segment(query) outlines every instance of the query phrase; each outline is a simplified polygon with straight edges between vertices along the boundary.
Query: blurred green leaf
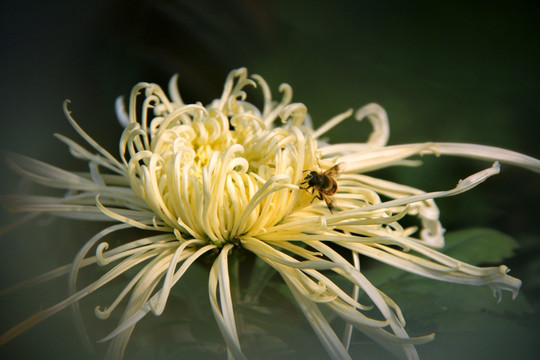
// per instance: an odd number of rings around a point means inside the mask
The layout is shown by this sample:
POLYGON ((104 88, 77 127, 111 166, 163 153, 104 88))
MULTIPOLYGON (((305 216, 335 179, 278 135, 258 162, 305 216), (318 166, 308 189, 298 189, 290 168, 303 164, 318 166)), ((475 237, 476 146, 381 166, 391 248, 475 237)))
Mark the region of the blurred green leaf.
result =
POLYGON ((303 318, 300 312, 290 306, 291 304, 284 303, 281 307, 263 307, 243 306, 239 307, 239 313, 241 313, 247 324, 251 324, 252 332, 244 334, 249 340, 246 344, 246 351, 257 355, 257 359, 274 359, 278 357, 281 359, 285 358, 290 359, 314 359, 319 357, 324 350, 303 318))
MULTIPOLYGON (((510 294, 503 293, 503 301, 498 302, 489 288, 484 286, 469 286, 444 282, 426 278, 387 266, 382 263, 368 268, 363 272, 376 286, 397 302, 407 320, 415 322, 422 329, 431 331, 435 330, 444 332, 445 327, 439 328, 438 320, 445 321, 446 317, 450 319, 456 318, 463 311, 473 314, 479 313, 488 318, 492 317, 497 319, 502 316, 516 319, 532 312, 532 308, 524 294, 520 294, 516 299, 512 300, 510 294)), ((442 252, 463 261, 476 265, 497 265, 513 255, 518 245, 513 238, 495 230, 483 228, 472 228, 446 234, 446 245, 442 252)))
POLYGON ((533 350, 538 335, 529 328, 523 326, 510 318, 493 315, 493 313, 461 311, 454 311, 448 314, 442 313, 433 317, 434 324, 437 324, 436 330, 436 341, 419 347, 421 357, 425 359, 455 359, 458 355, 460 359, 469 359, 473 360, 480 359, 536 359, 538 354, 533 350))
MULTIPOLYGON (((484 311, 496 314, 509 314, 521 316, 532 311, 532 310, 525 296, 520 295, 514 300, 512 300, 510 294, 503 294, 503 300, 499 303, 490 289, 486 287, 467 286, 459 284, 447 283, 430 279, 420 278, 414 275, 414 279, 405 279, 401 283, 401 288, 396 295, 396 300, 408 318, 417 314, 434 314, 440 312, 447 312, 453 310, 465 310, 475 312, 480 312, 484 311)), ((396 283, 393 292, 398 287, 396 283)))
POLYGON ((361 271, 365 274, 372 284, 378 287, 386 283, 400 278, 406 274, 406 272, 400 269, 380 263, 376 263, 368 268, 361 271))
POLYGON ((514 255, 514 250, 518 247, 518 243, 511 237, 496 230, 485 228, 473 228, 453 232, 446 234, 446 244, 443 252, 448 255, 460 260, 474 265, 489 264, 499 264, 505 259, 514 255))
POLYGON ((256 256, 245 295, 245 301, 250 302, 256 302, 261 293, 268 284, 269 280, 276 274, 276 270, 271 267, 265 262, 256 256))
MULTIPOLYGON (((514 250, 518 247, 518 243, 511 237, 496 230, 485 228, 472 228, 448 233, 445 237, 445 247, 440 251, 447 255, 473 265, 498 264, 502 263, 504 259, 514 255, 514 250)), ((370 263, 370 266, 363 270, 364 273, 375 286, 379 286, 393 280, 402 281, 402 278, 408 274, 404 271, 393 267, 378 263, 370 263)), ((394 284, 397 286, 403 286, 400 284, 394 284)))

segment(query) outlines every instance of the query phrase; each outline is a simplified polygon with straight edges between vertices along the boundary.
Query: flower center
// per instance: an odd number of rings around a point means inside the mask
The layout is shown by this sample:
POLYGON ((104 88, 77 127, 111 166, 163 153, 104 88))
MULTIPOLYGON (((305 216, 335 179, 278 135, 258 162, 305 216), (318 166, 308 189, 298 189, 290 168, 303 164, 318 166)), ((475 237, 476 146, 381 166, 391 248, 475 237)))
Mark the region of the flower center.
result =
MULTIPOLYGON (((256 236, 281 221, 297 207, 302 204, 307 205, 304 194, 299 194, 298 184, 303 180, 303 170, 313 168, 315 161, 316 142, 307 138, 299 128, 306 111, 296 104, 275 103, 265 96, 265 109, 263 113, 252 104, 237 99, 246 97, 242 87, 256 84, 246 78, 245 72, 240 71, 228 78, 222 97, 205 107, 199 104, 184 105, 179 99, 171 102, 157 85, 141 84, 132 95, 130 108, 134 109, 138 91, 144 88, 146 97, 143 103, 141 122, 136 119, 135 110, 130 113, 130 125, 126 128, 122 137, 122 156, 127 165, 132 189, 171 228, 178 229, 182 237, 200 239, 222 246, 226 243, 237 243, 242 236, 256 236), (279 115, 283 121, 290 120, 286 125, 274 128, 271 123, 279 115), (154 117, 147 126, 146 117, 153 110, 154 117), (124 157, 129 152, 129 161, 124 157)), ((263 88, 268 86, 259 82, 263 88)))

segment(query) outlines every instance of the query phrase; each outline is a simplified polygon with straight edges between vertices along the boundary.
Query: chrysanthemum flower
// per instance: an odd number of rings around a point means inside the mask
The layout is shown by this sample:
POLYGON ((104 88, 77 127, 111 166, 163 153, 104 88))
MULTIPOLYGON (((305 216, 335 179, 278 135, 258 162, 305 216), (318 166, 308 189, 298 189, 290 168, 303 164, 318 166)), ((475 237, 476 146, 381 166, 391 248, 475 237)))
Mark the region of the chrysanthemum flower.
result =
POLYGON ((521 281, 508 275, 506 266, 481 268, 461 262, 434 250, 444 246, 443 229, 434 199, 467 191, 500 171, 498 163, 463 180, 450 190, 427 193, 418 189, 364 175, 368 171, 396 165, 419 165, 409 158, 414 155, 456 155, 510 163, 540 172, 540 161, 514 152, 480 145, 449 143, 427 143, 387 146, 389 127, 385 111, 377 104, 366 105, 355 113, 356 120, 369 119, 374 129, 366 143, 329 144, 320 140, 327 131, 353 115, 352 110, 339 114, 314 131, 304 104, 291 102, 292 90, 286 83, 280 86, 281 100, 274 102, 268 84, 258 75, 249 76, 244 68, 230 72, 222 96, 208 105, 183 103, 174 78, 170 81, 169 98, 158 85, 145 83, 136 84, 131 94, 128 114, 119 109, 120 119, 127 123, 120 140, 120 158, 113 156, 79 127, 65 105, 65 114, 92 151, 61 135, 56 136, 67 145, 73 156, 88 162, 90 171, 84 174, 71 172, 19 155, 9 154, 6 159, 14 171, 38 184, 68 190, 63 197, 25 195, 11 199, 9 206, 12 211, 54 215, 87 220, 109 220, 115 223, 95 235, 82 247, 70 266, 42 276, 42 280, 68 272, 71 296, 14 327, 0 338, 0 344, 8 341, 35 324, 78 301, 131 269, 137 269, 129 282, 109 306, 95 308, 97 317, 107 318, 121 302, 126 302, 119 325, 102 340, 110 342, 108 355, 116 359, 122 356, 135 325, 149 313, 160 315, 165 308, 170 291, 193 263, 209 252, 217 253, 207 284, 213 313, 232 358, 245 359, 239 338, 230 287, 228 256, 234 247, 242 247, 278 271, 331 359, 349 359, 348 344, 352 327, 360 330, 398 356, 411 359, 418 358, 415 345, 431 340, 433 335, 410 338, 404 327, 405 321, 398 305, 369 282, 360 270, 359 254, 421 276, 454 283, 489 286, 498 297, 503 289, 517 295, 521 281), (110 269, 87 287, 78 290, 76 282, 80 268, 95 264, 110 269), (111 248, 103 238, 128 228, 148 230, 148 235, 111 248), (343 341, 334 331, 322 309, 348 323, 343 341), (261 109, 247 101, 246 86, 261 89, 263 104, 261 109), (339 276, 354 286, 354 293, 348 293, 330 279, 339 276), (417 217, 420 229, 400 225, 399 220, 407 216, 417 217), (325 172, 339 164, 340 171, 325 172), (360 293, 366 301, 359 303, 360 293))

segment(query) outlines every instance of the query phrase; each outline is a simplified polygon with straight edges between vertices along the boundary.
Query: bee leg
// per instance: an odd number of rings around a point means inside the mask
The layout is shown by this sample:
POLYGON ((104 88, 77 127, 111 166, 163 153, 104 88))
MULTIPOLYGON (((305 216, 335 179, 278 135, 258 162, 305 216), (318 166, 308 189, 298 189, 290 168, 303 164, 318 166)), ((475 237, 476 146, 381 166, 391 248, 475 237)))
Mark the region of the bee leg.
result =
POLYGON ((314 193, 314 189, 312 189, 312 194, 315 195, 312 199, 311 202, 312 203, 316 198, 320 200, 322 200, 323 199, 321 194, 320 193, 316 195, 314 193))

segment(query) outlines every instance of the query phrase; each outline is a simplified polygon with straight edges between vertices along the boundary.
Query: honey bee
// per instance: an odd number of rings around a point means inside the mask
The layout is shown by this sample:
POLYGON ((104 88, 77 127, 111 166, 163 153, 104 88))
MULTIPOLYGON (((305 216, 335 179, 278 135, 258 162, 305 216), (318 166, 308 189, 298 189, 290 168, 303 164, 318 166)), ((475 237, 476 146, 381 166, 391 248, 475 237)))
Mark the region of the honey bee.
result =
POLYGON ((337 182, 335 178, 343 169, 345 164, 342 162, 335 165, 329 169, 323 172, 318 172, 314 170, 311 171, 305 176, 304 181, 300 183, 302 189, 309 191, 311 188, 311 193, 315 195, 313 199, 317 198, 320 200, 324 200, 330 212, 333 213, 333 208, 334 208, 332 196, 337 192, 338 188, 337 182), (318 194, 314 194, 316 190, 318 194), (304 187, 301 185, 307 185, 304 187))

